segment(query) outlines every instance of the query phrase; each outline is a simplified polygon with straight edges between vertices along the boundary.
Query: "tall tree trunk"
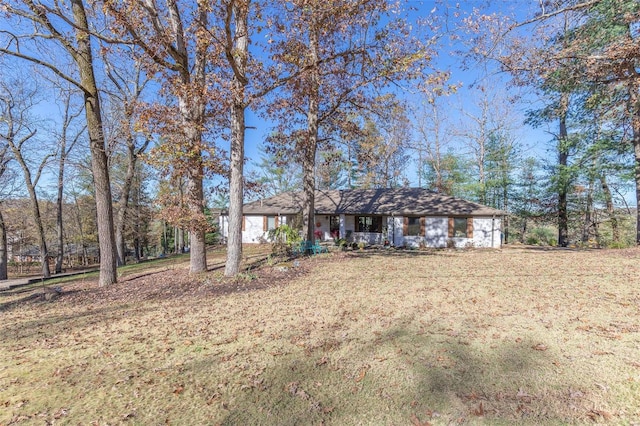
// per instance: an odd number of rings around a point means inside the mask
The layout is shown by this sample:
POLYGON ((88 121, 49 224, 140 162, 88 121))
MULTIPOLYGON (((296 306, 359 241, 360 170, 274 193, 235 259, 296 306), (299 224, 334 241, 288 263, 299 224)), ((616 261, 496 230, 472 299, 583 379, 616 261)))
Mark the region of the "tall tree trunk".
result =
MULTIPOLYGON (((635 162, 635 181, 636 203, 637 206, 640 206, 640 125, 638 133, 634 135, 633 139, 635 162)), ((638 208, 636 215, 636 244, 640 246, 640 208, 638 208)), ((634 131, 635 134, 635 128, 634 131)))
POLYGON ((308 241, 314 241, 315 201, 315 159, 317 150, 318 132, 319 102, 319 88, 320 80, 318 64, 319 60, 319 36, 318 31, 312 22, 309 31, 308 64, 310 66, 309 77, 309 92, 307 118, 307 135, 302 151, 303 157, 302 161, 304 202, 303 206, 303 233, 308 241))
POLYGON ((71 0, 75 29, 75 34, 77 45, 74 57, 77 62, 81 84, 84 89, 84 101, 91 156, 91 164, 95 189, 98 235, 100 254, 100 263, 99 286, 106 286, 117 282, 117 261, 111 191, 100 104, 96 81, 93 66, 93 55, 85 8, 82 0, 71 0))
POLYGON ((559 175, 558 190, 558 246, 565 247, 569 246, 568 227, 568 206, 567 201, 569 184, 568 167, 568 160, 569 156, 568 145, 568 134, 566 121, 567 117, 569 98, 568 94, 562 93, 559 105, 559 128, 558 151, 558 171, 559 175))
POLYGON ((55 266, 55 274, 61 274, 62 270, 64 255, 64 240, 63 217, 63 200, 64 178, 64 166, 66 155, 66 141, 62 137, 61 144, 61 154, 59 164, 58 183, 56 205, 56 227, 58 251, 55 266))
MULTIPOLYGON (((6 139, 6 140, 12 151, 15 159, 19 164, 23 172, 25 182, 29 195, 32 211, 32 215, 39 241, 39 245, 42 262, 42 275, 46 278, 50 277, 50 270, 48 260, 49 256, 46 241, 46 237, 42 220, 37 194, 35 190, 35 185, 39 178, 40 172, 39 170, 34 182, 32 175, 23 155, 22 149, 22 143, 28 139, 26 138, 17 143, 11 138, 6 139)), ((41 163, 41 170, 45 163, 41 163)))
POLYGON ((0 280, 8 280, 8 253, 7 240, 6 229, 3 217, 0 210, 0 280))
MULTIPOLYGON (((638 93, 638 88, 631 84, 630 83, 629 88, 630 97, 629 102, 630 104, 629 109, 631 114, 631 118, 633 133, 632 138, 633 142, 635 162, 634 167, 636 201, 636 205, 640 207, 640 101, 638 93)), ((640 208, 638 208, 636 215, 636 244, 640 246, 640 208)))
MULTIPOLYGON (((185 230, 181 227, 176 227, 175 232, 174 239, 175 253, 181 253, 179 254, 185 253, 185 230)), ((181 210, 183 209, 184 199, 184 191, 182 179, 178 179, 178 189, 180 198, 179 201, 181 210)))
MULTIPOLYGON (((227 261, 225 267, 225 276, 234 276, 239 273, 242 254, 243 181, 244 150, 245 136, 245 88, 248 82, 246 78, 246 70, 248 55, 248 13, 249 1, 232 2, 232 10, 228 10, 228 14, 233 13, 235 28, 234 44, 228 41, 228 45, 236 48, 227 50, 227 57, 233 69, 233 98, 231 110, 231 136, 229 190, 229 215, 227 253, 227 261)), ((228 37, 231 37, 229 24, 227 26, 228 37)))
POLYGON ((173 228, 173 240, 174 238, 173 247, 173 253, 179 253, 178 231, 178 227, 176 226, 174 227, 173 228))
POLYGON ((178 252, 181 253, 185 253, 185 247, 186 243, 185 241, 186 237, 185 234, 184 229, 180 228, 178 230, 178 252))
MULTIPOLYGON (((207 268, 206 249, 204 223, 199 223, 199 227, 190 229, 190 273, 206 272, 207 268)), ((192 212, 197 211, 197 215, 204 216, 204 197, 202 171, 202 164, 200 164, 199 176, 191 176, 187 183, 188 198, 193 201, 188 205, 192 212)))
MULTIPOLYGON (((188 92, 182 92, 179 97, 179 107, 182 120, 182 125, 188 145, 188 151, 191 158, 189 169, 185 171, 185 202, 189 212, 190 222, 189 230, 190 234, 190 273, 198 273, 207 271, 207 264, 205 240, 204 205, 204 192, 203 188, 204 168, 202 154, 202 132, 201 127, 204 120, 204 105, 200 99, 194 99, 192 94, 188 92)), ((204 90, 204 72, 202 61, 196 65, 197 70, 194 77, 195 82, 191 82, 188 74, 183 74, 182 78, 186 85, 191 83, 200 90, 204 90)), ((202 97, 204 93, 198 92, 198 96, 202 97)))
POLYGON ((137 155, 135 147, 134 137, 131 133, 131 129, 127 130, 127 168, 122 188, 121 198, 118 204, 118 210, 116 222, 116 242, 118 258, 118 265, 126 265, 126 255, 125 232, 127 216, 132 185, 135 173, 137 161, 137 155))
POLYGON ((620 242, 620 233, 617 216, 616 214, 611 191, 604 174, 601 174, 600 179, 603 192, 605 200, 606 209, 610 220, 612 232, 612 240, 615 244, 620 242))
POLYGON ((39 237, 39 241, 42 263, 42 271, 43 277, 47 278, 51 276, 48 259, 49 259, 49 255, 47 247, 46 238, 38 201, 34 188, 31 184, 27 184, 28 190, 29 191, 32 205, 32 212, 39 237))
POLYGON ((225 276, 234 276, 239 273, 242 253, 242 233, 243 199, 243 174, 244 152, 244 109, 241 105, 234 104, 232 114, 232 134, 231 157, 230 183, 229 204, 229 216, 227 252, 227 262, 225 266, 225 276))
POLYGON ((63 206, 64 202, 63 194, 66 160, 71 150, 78 141, 83 132, 78 132, 73 140, 67 145, 69 128, 73 120, 83 112, 79 110, 75 113, 70 113, 71 93, 67 93, 65 97, 64 104, 65 108, 64 113, 64 119, 62 125, 62 134, 60 140, 60 156, 58 164, 58 177, 56 207, 56 227, 58 251, 55 266, 55 273, 58 274, 62 272, 65 251, 64 246, 63 206))
POLYGON ((167 254, 168 252, 168 240, 167 225, 166 221, 162 221, 163 226, 162 245, 162 254, 167 254))
POLYGON ((144 257, 141 248, 141 241, 140 218, 140 212, 139 208, 140 202, 140 177, 138 174, 138 179, 136 179, 133 188, 132 200, 133 206, 132 210, 133 216, 134 245, 134 257, 137 263, 144 257))
MULTIPOLYGON (((80 247, 82 248, 82 252, 80 262, 82 265, 86 265, 86 257, 87 259, 86 250, 86 246, 83 226, 82 222, 82 218, 80 208, 77 197, 74 193, 75 214, 77 224, 80 237, 80 247)), ((78 247, 76 241, 76 254, 78 257, 79 253, 78 247)))
MULTIPOLYGON (((507 164, 504 164, 503 165, 502 169, 503 195, 503 206, 502 208, 504 212, 508 212, 509 206, 509 179, 508 168, 507 164)), ((504 234, 503 236, 504 244, 508 244, 509 234, 510 231, 509 226, 509 216, 507 213, 504 217, 504 227, 503 225, 504 234)), ((506 156, 505 158, 505 163, 506 163, 506 156)))
POLYGON ((591 235, 591 230, 593 223, 592 213, 593 207, 593 196, 594 178, 590 175, 589 180, 585 204, 585 210, 582 237, 581 239, 583 243, 588 243, 591 235))

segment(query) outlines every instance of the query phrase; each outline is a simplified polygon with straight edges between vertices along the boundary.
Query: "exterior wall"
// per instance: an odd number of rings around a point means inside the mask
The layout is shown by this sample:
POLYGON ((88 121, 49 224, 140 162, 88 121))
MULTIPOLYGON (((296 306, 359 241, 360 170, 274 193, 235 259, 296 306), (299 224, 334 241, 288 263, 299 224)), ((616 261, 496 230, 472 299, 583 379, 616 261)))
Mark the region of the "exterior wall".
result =
POLYGON ((344 228, 345 232, 343 238, 353 241, 354 236, 355 232, 355 217, 351 215, 344 215, 344 228))
POLYGON ((468 247, 483 248, 501 248, 501 221, 499 218, 483 217, 477 217, 473 219, 473 238, 447 238, 447 241, 451 240, 456 248, 464 248, 468 247))
POLYGON ((263 216, 250 216, 246 215, 248 216, 244 216, 244 230, 242 233, 242 243, 258 243, 266 240, 267 232, 263 231, 263 216))
MULTIPOLYGON (((340 238, 346 238, 350 233, 350 241, 358 243, 362 242, 369 244, 382 245, 387 238, 392 245, 418 248, 423 243, 426 247, 439 248, 446 248, 450 240, 456 248, 463 248, 471 246, 479 248, 501 248, 501 218, 477 217, 473 219, 473 238, 448 238, 448 217, 425 217, 425 236, 403 236, 404 218, 399 216, 385 218, 386 222, 386 233, 371 233, 355 232, 355 215, 340 215, 340 238)), ((258 243, 268 241, 268 231, 263 231, 264 221, 264 216, 260 215, 245 216, 245 229, 242 233, 242 243, 258 243)), ((330 223, 328 216, 318 215, 313 223, 314 231, 319 230, 322 235, 321 240, 331 240, 330 229, 330 223), (318 222, 320 226, 316 226, 318 222)), ((219 222, 221 233, 226 240, 228 236, 228 217, 221 215, 219 222)), ((286 216, 279 216, 279 224, 286 224, 286 216)))
POLYGON ((385 235, 383 233, 361 232, 354 232, 352 238, 354 242, 358 243, 363 242, 368 245, 382 245, 385 239, 385 235))
POLYGON ((425 243, 427 247, 440 248, 444 248, 447 246, 448 232, 448 217, 425 217, 425 243))
POLYGON ((473 247, 500 248, 501 246, 501 219, 497 218, 474 218, 473 224, 474 228, 473 235, 473 247), (491 240, 493 235, 493 241, 491 240))
MULTIPOLYGON (((264 231, 264 215, 244 215, 244 231, 242 231, 242 243, 262 243, 268 241, 268 231, 264 231)), ((228 216, 220 216, 219 221, 219 225, 221 230, 221 234, 225 240, 228 238, 228 216)), ((279 225, 286 224, 286 216, 279 216, 278 221, 279 225)))
POLYGON ((321 235, 320 240, 323 241, 332 239, 330 233, 330 221, 328 217, 329 216, 319 215, 315 217, 313 225, 314 234, 319 230, 321 235), (316 225, 320 224, 320 226, 316 225))
POLYGON ((218 224, 220 232, 220 234, 224 243, 226 243, 226 242, 228 238, 228 216, 222 215, 220 215, 218 219, 218 224))
POLYGON ((404 244, 403 229, 403 217, 389 217, 388 220, 389 225, 388 230, 390 238, 390 243, 394 246, 401 246, 404 244))
POLYGON ((404 217, 396 217, 396 245, 416 248, 423 246, 434 248, 443 248, 447 246, 448 228, 448 217, 425 217, 425 231, 424 235, 416 236, 403 236, 404 224, 404 217))
POLYGON ((471 246, 481 248, 501 248, 501 220, 498 218, 485 217, 487 218, 473 218, 473 238, 448 238, 448 217, 425 217, 425 236, 402 236, 404 218, 400 217, 395 219, 400 222, 396 224, 396 245, 418 248, 422 242, 426 247, 437 248, 446 248, 450 240, 456 248, 463 248, 471 246))

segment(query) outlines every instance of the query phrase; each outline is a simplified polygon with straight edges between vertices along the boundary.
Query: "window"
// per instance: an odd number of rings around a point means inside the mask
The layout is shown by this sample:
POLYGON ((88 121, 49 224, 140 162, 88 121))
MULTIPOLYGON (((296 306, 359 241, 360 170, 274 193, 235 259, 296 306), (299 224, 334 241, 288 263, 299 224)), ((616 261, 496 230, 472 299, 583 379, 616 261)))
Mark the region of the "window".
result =
POLYGON ((449 218, 449 229, 448 236, 451 238, 473 238, 473 218, 466 218, 457 217, 453 218, 449 218))
POLYGON ((424 219, 417 217, 404 217, 404 223, 403 236, 420 236, 424 235, 424 219))
POLYGON ((278 227, 279 225, 279 221, 277 216, 264 216, 263 223, 263 230, 266 231, 272 230, 278 227))
POLYGON ((356 222, 357 232, 361 232, 382 233, 382 217, 376 216, 356 216, 356 222))

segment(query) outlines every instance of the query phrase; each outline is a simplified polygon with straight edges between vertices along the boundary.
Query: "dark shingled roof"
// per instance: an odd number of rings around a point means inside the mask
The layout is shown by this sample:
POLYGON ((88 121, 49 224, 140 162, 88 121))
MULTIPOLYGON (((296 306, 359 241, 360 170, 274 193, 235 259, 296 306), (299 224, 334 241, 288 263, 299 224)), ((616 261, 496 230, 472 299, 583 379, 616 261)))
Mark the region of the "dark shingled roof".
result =
MULTIPOLYGON (((315 209, 320 215, 349 214, 395 215, 442 216, 482 216, 505 215, 503 211, 479 204, 440 194, 421 188, 400 188, 396 189, 365 189, 343 190, 316 190, 315 197, 315 209)), ((302 210, 303 198, 303 192, 287 192, 275 196, 245 204, 242 211, 246 215, 256 214, 260 215, 297 214, 302 210)))

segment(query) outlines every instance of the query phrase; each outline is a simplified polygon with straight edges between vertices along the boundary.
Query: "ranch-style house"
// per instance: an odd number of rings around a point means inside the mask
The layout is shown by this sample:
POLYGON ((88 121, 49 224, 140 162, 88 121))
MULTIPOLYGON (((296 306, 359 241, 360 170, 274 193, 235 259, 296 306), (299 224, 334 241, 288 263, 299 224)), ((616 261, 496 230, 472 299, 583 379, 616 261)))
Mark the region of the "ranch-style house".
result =
MULTIPOLYGON (((316 190, 315 203, 314 233, 320 241, 343 238, 350 242, 378 245, 388 244, 394 246, 443 248, 448 247, 478 247, 501 248, 501 225, 504 212, 487 206, 440 194, 421 188, 386 189, 316 190)), ((243 205, 242 243, 259 243, 269 241, 269 231, 283 224, 300 225, 303 199, 303 192, 287 192, 243 205)), ((222 211, 219 224, 223 237, 228 237, 228 216, 222 211)))

